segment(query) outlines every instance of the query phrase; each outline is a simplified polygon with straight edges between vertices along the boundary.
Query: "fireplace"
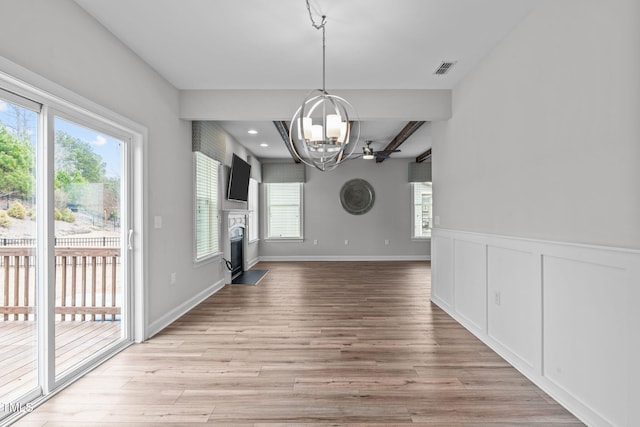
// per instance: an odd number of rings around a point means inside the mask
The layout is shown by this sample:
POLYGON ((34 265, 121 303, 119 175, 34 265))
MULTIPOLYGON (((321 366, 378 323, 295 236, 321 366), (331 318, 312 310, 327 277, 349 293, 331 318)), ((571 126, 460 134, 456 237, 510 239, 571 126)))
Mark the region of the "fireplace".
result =
POLYGON ((239 226, 229 229, 230 245, 231 278, 232 280, 241 274, 244 270, 243 266, 244 256, 244 228, 239 226))
POLYGON ((223 263, 225 279, 225 283, 231 284, 234 279, 242 274, 248 265, 247 259, 248 251, 247 217, 248 211, 237 210, 223 211, 221 235, 223 254, 223 259, 228 261, 225 268, 223 263))

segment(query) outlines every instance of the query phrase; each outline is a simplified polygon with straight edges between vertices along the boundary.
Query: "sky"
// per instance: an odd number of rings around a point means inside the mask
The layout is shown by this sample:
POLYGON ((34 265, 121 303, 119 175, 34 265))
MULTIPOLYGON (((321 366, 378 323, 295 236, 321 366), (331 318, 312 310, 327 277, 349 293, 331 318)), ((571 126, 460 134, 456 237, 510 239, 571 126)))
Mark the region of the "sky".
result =
MULTIPOLYGON (((106 165, 106 176, 109 178, 119 178, 121 175, 121 162, 120 158, 121 146, 121 141, 105 134, 71 122, 60 118, 56 117, 54 124, 55 130, 62 130, 73 137, 89 144, 93 151, 101 156, 106 165)), ((15 129, 16 125, 15 110, 11 107, 15 105, 7 101, 0 99, 0 120, 8 129, 15 129)), ((17 107, 26 114, 29 129, 34 131, 29 132, 35 142, 37 123, 37 114, 21 107, 17 107)))

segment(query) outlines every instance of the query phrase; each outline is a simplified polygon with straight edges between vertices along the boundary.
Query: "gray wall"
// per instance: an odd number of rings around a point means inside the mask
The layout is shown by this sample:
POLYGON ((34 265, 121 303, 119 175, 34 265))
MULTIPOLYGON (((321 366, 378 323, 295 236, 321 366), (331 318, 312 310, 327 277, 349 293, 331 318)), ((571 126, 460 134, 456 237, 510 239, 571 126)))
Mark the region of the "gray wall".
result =
MULTIPOLYGON (((245 202, 238 202, 226 199, 228 183, 228 176, 232 162, 233 153, 247 161, 249 156, 256 157, 242 145, 241 145, 228 133, 224 132, 226 136, 226 151, 225 166, 221 170, 222 175, 219 179, 220 194, 220 209, 225 210, 247 210, 249 204, 245 202)), ((259 259, 259 247, 258 240, 254 242, 247 242, 247 251, 245 255, 247 262, 252 263, 259 259)), ((252 166, 260 168, 260 162, 256 160, 252 166)))
MULTIPOLYGON (((355 159, 346 162, 330 172, 322 172, 307 166, 307 181, 304 187, 304 242, 299 243, 283 242, 267 242, 263 239, 260 243, 260 253, 262 257, 299 257, 323 259, 349 258, 394 259, 426 259, 430 252, 429 242, 411 241, 411 188, 407 178, 408 159, 389 159, 380 164, 362 159, 355 159), (339 190, 345 182, 354 178, 366 179, 373 187, 376 194, 375 204, 370 211, 362 215, 351 215, 342 208, 339 198, 339 190), (384 244, 385 239, 390 240, 389 245, 384 244), (313 240, 318 240, 318 245, 313 245, 313 240), (349 244, 345 246, 343 240, 348 240, 349 244)), ((265 229, 263 220, 261 236, 264 236, 265 229)))
POLYGON ((72 1, 2 0, 3 33, 12 36, 0 37, 0 55, 80 95, 148 128, 147 171, 148 194, 147 217, 163 216, 163 229, 148 228, 148 321, 152 323, 222 278, 222 271, 218 263, 210 263, 196 268, 193 263, 193 220, 191 122, 178 119, 179 92, 72 1), (170 284, 170 272, 176 272, 177 282, 174 286, 170 284))
POLYGON ((433 146, 434 215, 440 217, 441 228, 640 249, 640 24, 640 3, 635 0, 595 1, 563 0, 542 2, 453 92, 453 116, 449 121, 433 123, 433 146))

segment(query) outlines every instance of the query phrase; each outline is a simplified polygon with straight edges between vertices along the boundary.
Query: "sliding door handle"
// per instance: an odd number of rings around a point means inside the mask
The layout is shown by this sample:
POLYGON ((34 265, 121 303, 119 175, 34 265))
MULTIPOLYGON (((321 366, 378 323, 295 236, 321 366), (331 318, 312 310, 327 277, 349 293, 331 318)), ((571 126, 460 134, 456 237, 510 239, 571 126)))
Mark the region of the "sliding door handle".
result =
POLYGON ((133 250, 133 240, 132 242, 133 234, 133 229, 130 229, 128 232, 128 248, 129 250, 133 250))

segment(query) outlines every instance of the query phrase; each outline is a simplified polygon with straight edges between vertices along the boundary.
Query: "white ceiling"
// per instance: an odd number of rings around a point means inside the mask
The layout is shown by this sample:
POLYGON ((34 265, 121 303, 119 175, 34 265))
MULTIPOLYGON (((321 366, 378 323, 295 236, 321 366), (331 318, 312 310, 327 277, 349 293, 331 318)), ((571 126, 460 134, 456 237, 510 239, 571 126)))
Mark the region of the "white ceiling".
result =
MULTIPOLYGON (((74 0, 83 8, 178 89, 314 89, 322 86, 322 32, 312 27, 304 0, 74 0)), ((309 0, 314 18, 319 23, 321 14, 326 14, 326 87, 329 92, 333 89, 450 89, 526 16, 538 0, 309 0), (442 61, 458 61, 447 76, 436 76, 432 74, 442 61)), ((289 157, 272 123, 223 122, 224 128, 258 157, 289 157), (263 140, 272 146, 267 150, 256 145, 263 140), (258 135, 246 134, 249 127, 261 131, 258 135)), ((381 141, 378 149, 386 145, 405 124, 395 121, 363 123, 363 138, 381 141)), ((393 156, 408 157, 427 148, 411 149, 415 134, 402 147, 403 152, 393 156)))

